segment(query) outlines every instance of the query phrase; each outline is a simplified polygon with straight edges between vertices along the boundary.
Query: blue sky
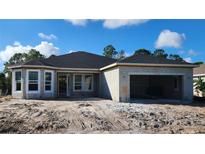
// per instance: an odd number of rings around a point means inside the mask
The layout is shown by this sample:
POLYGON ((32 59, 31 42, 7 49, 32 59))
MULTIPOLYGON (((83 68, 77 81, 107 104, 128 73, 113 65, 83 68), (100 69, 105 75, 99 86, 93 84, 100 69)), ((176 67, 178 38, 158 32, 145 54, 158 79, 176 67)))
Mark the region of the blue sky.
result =
POLYGON ((179 54, 188 61, 194 62, 197 61, 205 61, 205 20, 0 20, 0 70, 3 70, 3 63, 11 57, 14 53, 21 52, 27 52, 29 49, 34 48, 40 51, 44 54, 48 56, 52 54, 63 54, 79 50, 87 51, 98 54, 102 54, 103 49, 106 45, 111 44, 118 50, 122 49, 126 51, 127 55, 131 55, 136 49, 145 48, 152 51, 159 47, 165 49, 168 53, 179 54))

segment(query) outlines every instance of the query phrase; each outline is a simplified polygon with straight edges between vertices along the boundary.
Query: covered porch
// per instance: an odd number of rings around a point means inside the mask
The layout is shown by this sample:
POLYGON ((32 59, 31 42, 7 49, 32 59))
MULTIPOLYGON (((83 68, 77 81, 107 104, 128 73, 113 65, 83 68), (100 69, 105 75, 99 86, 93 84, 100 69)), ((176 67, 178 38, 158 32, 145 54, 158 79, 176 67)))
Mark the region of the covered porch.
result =
POLYGON ((98 97, 99 95, 99 73, 75 72, 62 72, 58 71, 60 72, 56 72, 56 77, 57 75, 56 82, 56 94, 57 98, 78 97, 82 98, 87 97, 98 97))

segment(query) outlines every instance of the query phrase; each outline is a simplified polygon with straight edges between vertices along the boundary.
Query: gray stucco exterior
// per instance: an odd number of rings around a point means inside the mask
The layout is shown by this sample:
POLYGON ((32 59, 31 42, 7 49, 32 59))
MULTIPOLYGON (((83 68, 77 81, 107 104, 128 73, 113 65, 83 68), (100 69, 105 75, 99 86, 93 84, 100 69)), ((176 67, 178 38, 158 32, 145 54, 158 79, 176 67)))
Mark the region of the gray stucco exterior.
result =
POLYGON ((120 66, 109 70, 104 71, 101 75, 102 97, 108 98, 112 99, 116 101, 121 101, 126 102, 130 101, 130 75, 178 75, 182 76, 182 99, 187 102, 192 102, 193 96, 193 79, 192 75, 193 75, 192 69, 188 68, 184 68, 158 67, 130 67, 120 66))
POLYGON ((130 75, 134 75, 132 74, 139 75, 181 75, 182 77, 182 86, 183 100, 188 102, 192 102, 193 96, 193 69, 187 68, 183 68, 165 67, 130 67, 120 66, 119 69, 119 82, 120 80, 119 86, 120 92, 120 96, 119 100, 124 101, 129 101, 130 99, 130 88, 129 90, 130 75))
POLYGON ((120 101, 119 99, 120 97, 119 82, 120 84, 119 79, 120 79, 119 76, 119 68, 111 68, 113 69, 106 70, 101 73, 101 84, 100 82, 101 88, 100 92, 101 96, 100 94, 101 97, 111 99, 116 101, 120 101))
POLYGON ((55 70, 41 69, 27 69, 24 68, 20 69, 13 69, 12 72, 12 96, 15 98, 35 99, 48 99, 57 98, 58 96, 58 74, 65 74, 69 76, 68 81, 69 79, 69 83, 67 86, 69 97, 98 97, 99 95, 99 82, 100 84, 99 77, 99 73, 81 72, 73 73, 75 72, 67 72, 55 70), (93 89, 90 91, 74 91, 73 88, 73 78, 74 74, 89 74, 93 76, 93 89), (34 91, 30 92, 28 90, 28 71, 38 71, 39 73, 39 78, 38 87, 39 85, 38 91, 34 91), (45 91, 45 72, 48 72, 52 72, 52 77, 53 79, 51 85, 52 83, 52 90, 50 91, 45 91), (15 72, 17 71, 21 71, 21 91, 16 91, 15 80, 15 72))
POLYGON ((49 98, 49 99, 58 97, 58 74, 61 73, 69 75, 69 83, 68 87, 69 91, 69 97, 101 97, 111 99, 116 101, 129 102, 130 100, 130 75, 178 75, 182 76, 182 98, 184 101, 191 102, 193 97, 193 68, 173 67, 152 67, 122 66, 118 66, 104 70, 97 73, 85 72, 72 72, 47 69, 39 68, 41 69, 31 69, 27 68, 15 69, 12 70, 12 96, 16 98, 35 99, 45 99, 49 98), (73 74, 93 74, 93 91, 73 91, 73 74), (39 71, 39 88, 37 92, 28 92, 28 70, 35 70, 39 71), (45 71, 49 71, 53 73, 52 89, 50 92, 46 92, 44 86, 45 88, 45 71), (15 91, 15 71, 22 71, 21 84, 21 91, 15 91))
POLYGON ((37 99, 51 99, 59 97, 101 97, 111 99, 120 102, 129 102, 135 99, 173 99, 183 100, 186 102, 191 102, 193 97, 193 68, 197 67, 199 66, 183 61, 175 60, 152 55, 141 52, 132 55, 121 60, 117 60, 112 58, 83 51, 78 51, 69 54, 52 56, 44 59, 36 59, 18 64, 11 65, 8 67, 12 72, 12 95, 14 98, 37 99), (14 73, 19 70, 21 72, 14 73))

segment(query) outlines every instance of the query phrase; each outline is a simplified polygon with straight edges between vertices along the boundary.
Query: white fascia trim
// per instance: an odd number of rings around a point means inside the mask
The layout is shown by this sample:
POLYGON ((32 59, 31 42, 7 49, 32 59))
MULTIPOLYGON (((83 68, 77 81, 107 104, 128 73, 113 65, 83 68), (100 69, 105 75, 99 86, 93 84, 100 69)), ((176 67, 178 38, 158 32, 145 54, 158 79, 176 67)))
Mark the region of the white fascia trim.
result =
POLYGON ((113 63, 104 67, 100 68, 100 72, 101 71, 114 67, 118 65, 118 63, 113 63))
POLYGON ((50 69, 65 70, 73 70, 74 71, 76 70, 79 71, 77 70, 81 71, 79 70, 86 71, 101 71, 99 69, 85 68, 63 68, 57 67, 47 66, 33 65, 20 65, 16 66, 11 66, 7 68, 11 69, 24 67, 31 68, 46 68, 50 69))
POLYGON ((137 66, 152 67, 180 67, 191 68, 198 67, 198 65, 196 65, 188 64, 190 65, 186 64, 155 64, 139 63, 113 63, 113 64, 106 66, 100 69, 101 71, 107 69, 117 66, 137 66))
POLYGON ((154 64, 140 63, 116 63, 120 66, 150 66, 159 67, 163 66, 168 67, 188 67, 189 68, 198 67, 198 65, 188 64, 154 64))
POLYGON ((71 71, 97 71, 99 72, 113 67, 120 66, 138 66, 151 67, 149 66, 154 67, 176 67, 191 68, 200 67, 197 65, 191 64, 187 65, 189 64, 155 64, 139 63, 120 63, 116 62, 118 63, 113 63, 104 67, 100 68, 100 69, 84 68, 64 68, 48 66, 32 65, 25 65, 11 66, 7 68, 11 69, 24 67, 31 68, 45 68, 58 70, 71 71))
POLYGON ((192 76, 196 77, 199 77, 204 76, 205 78, 205 74, 195 74, 192 76))

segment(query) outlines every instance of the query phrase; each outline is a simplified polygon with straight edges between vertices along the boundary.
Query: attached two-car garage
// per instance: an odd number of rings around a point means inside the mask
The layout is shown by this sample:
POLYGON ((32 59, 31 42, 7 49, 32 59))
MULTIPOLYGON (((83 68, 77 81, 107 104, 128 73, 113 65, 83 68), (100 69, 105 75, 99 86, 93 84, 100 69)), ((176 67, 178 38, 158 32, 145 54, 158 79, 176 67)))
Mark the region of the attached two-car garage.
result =
POLYGON ((102 90, 101 94, 103 94, 102 97, 110 98, 110 99, 123 102, 129 102, 133 100, 142 99, 153 99, 174 100, 186 102, 192 102, 193 98, 193 69, 194 65, 181 61, 177 61, 158 57, 150 55, 133 55, 121 61, 101 69, 103 71, 101 79, 102 80, 101 84, 102 90))
POLYGON ((182 88, 182 77, 184 76, 176 75, 130 75, 130 99, 182 99, 183 95, 182 88))
POLYGON ((193 84, 192 69, 188 67, 160 67, 154 66, 156 67, 149 66, 151 67, 135 66, 120 66, 119 69, 119 100, 122 101, 130 101, 140 99, 151 99, 149 100, 155 99, 166 100, 164 99, 171 100, 181 100, 187 102, 191 102, 193 97, 193 84))

